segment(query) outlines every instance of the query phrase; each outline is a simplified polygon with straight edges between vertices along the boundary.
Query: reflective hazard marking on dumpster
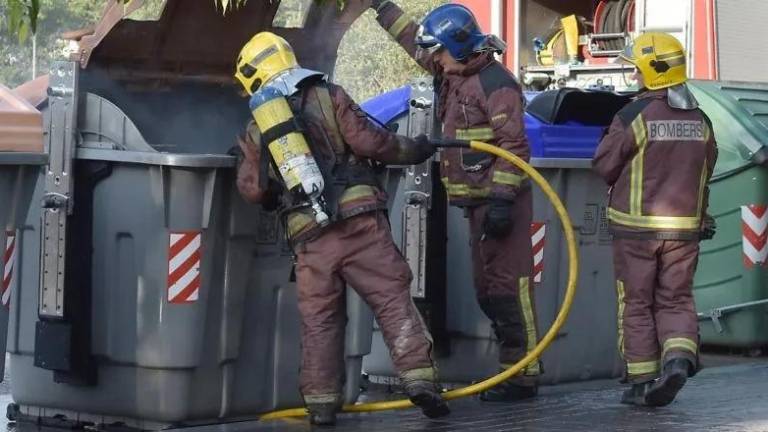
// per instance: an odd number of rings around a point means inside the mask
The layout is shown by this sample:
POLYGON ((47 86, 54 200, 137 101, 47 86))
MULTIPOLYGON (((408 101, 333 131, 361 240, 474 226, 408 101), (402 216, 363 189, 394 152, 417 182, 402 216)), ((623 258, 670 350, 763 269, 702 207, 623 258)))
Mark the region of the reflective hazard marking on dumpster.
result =
POLYGON ((741 206, 742 219, 743 243, 744 263, 747 268, 751 268, 755 266, 765 265, 768 257, 768 206, 762 205, 741 206))
POLYGON ((14 268, 16 264, 16 249, 15 233, 12 231, 8 231, 3 257, 4 269, 1 290, 1 300, 3 306, 8 307, 10 302, 11 292, 11 283, 13 280, 14 272, 14 268))
POLYGON ((534 222, 531 226, 531 231, 534 261, 534 269, 533 273, 534 277, 534 282, 538 283, 542 281, 544 266, 544 254, 545 236, 546 226, 544 223, 534 222))
POLYGON ((174 304, 183 304, 196 302, 199 296, 200 282, 201 242, 201 232, 179 232, 170 234, 169 251, 168 258, 169 262, 168 273, 168 302, 174 304))

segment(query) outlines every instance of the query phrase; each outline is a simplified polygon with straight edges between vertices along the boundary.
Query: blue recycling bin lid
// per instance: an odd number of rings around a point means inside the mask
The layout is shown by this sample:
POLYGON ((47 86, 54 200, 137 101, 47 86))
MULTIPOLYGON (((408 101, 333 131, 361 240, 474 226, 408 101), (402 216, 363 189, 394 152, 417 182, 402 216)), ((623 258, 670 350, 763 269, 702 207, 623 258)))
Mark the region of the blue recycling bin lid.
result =
MULTIPOLYGON (((591 125, 578 120, 557 119, 558 123, 551 123, 546 121, 548 116, 554 120, 557 116, 558 105, 551 108, 547 116, 535 115, 538 113, 525 112, 524 121, 527 135, 531 149, 531 156, 539 158, 592 158, 605 129, 606 125, 591 125)), ((411 86, 404 86, 365 101, 361 106, 368 114, 383 124, 388 124, 408 112, 411 92, 411 86)), ((535 107, 544 105, 548 103, 547 99, 556 100, 550 92, 535 92, 525 91, 524 96, 529 105, 535 107)))

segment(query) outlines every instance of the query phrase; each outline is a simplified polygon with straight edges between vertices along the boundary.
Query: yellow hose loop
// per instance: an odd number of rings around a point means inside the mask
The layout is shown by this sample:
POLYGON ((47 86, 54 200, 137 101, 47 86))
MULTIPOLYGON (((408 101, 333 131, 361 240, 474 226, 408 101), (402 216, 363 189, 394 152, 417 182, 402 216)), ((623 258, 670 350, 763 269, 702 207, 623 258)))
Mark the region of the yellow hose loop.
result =
MULTIPOLYGON (((506 160, 515 165, 529 176, 542 190, 553 205, 562 224, 566 240, 569 260, 569 271, 566 291, 560 311, 551 327, 534 349, 518 362, 508 369, 481 382, 465 387, 443 393, 443 397, 447 400, 470 396, 487 390, 518 374, 525 367, 530 363, 539 358, 555 338, 567 319, 575 295, 578 276, 578 260, 576 243, 571 221, 567 212, 561 201, 549 184, 533 167, 515 155, 496 146, 476 141, 470 141, 470 147, 475 150, 489 153, 506 160)), ((414 406, 408 399, 402 400, 386 401, 344 406, 343 412, 367 412, 407 408, 414 406)), ((306 415, 306 408, 296 408, 271 412, 261 416, 259 420, 267 420, 291 417, 298 417, 306 415)))

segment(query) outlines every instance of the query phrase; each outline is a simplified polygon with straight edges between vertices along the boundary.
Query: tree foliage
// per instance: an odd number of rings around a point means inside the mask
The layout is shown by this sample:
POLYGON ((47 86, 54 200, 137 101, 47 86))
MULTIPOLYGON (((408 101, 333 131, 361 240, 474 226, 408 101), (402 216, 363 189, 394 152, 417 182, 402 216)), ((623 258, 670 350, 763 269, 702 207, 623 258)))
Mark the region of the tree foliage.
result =
MULTIPOLYGON (((59 38, 62 32, 84 28, 97 22, 104 8, 105 0, 37 0, 40 8, 34 37, 37 47, 37 75, 46 73, 52 61, 64 58, 68 43, 59 38)), ((0 30, 0 83, 12 87, 31 79, 33 59, 32 54, 33 37, 30 33, 24 38, 18 38, 19 34, 0 30)), ((130 16, 135 19, 156 18, 162 8, 163 0, 147 0, 145 6, 130 16)), ((9 17, 12 13, 9 2, 14 0, 0 1, 0 17, 5 17, 4 26, 8 25, 9 17)))
POLYGON ((5 26, 10 34, 14 34, 18 36, 21 41, 25 40, 30 32, 36 32, 41 0, 5 0, 0 6, 4 8, 1 16, 5 18, 4 22, 0 19, 0 27, 5 26))
MULTIPOLYGON (((369 10, 354 23, 343 39, 340 48, 334 76, 334 80, 345 88, 355 100, 362 101, 381 93, 407 84, 413 78, 426 75, 426 71, 419 67, 377 23, 373 11, 369 10)), ((447 2, 447 0, 398 0, 397 3, 410 15, 419 20, 434 8, 447 2)))
MULTIPOLYGON (((425 74, 376 22, 374 11, 368 11, 351 27, 341 43, 334 80, 344 86, 356 100, 360 101, 405 84, 411 79, 425 74)), ((105 0, 36 0, 40 9, 37 19, 37 67, 38 75, 46 73, 52 61, 64 58, 68 43, 58 38, 62 32, 83 28, 96 23, 105 5, 105 0)), ((22 40, 6 31, 0 31, 0 83, 13 87, 32 78, 32 36, 22 40)), ((399 4, 412 16, 419 19, 429 11, 447 0, 397 0, 399 4)), ((157 19, 165 0, 145 0, 145 6, 132 14, 131 19, 157 19)), ((11 15, 10 2, 18 2, 27 4, 33 0, 0 0, 0 15, 7 18, 11 15)), ((240 0, 231 0, 227 7, 234 8, 240 0)), ((13 14, 24 13, 17 10, 13 14)), ((218 0, 221 8, 223 2, 218 0)))

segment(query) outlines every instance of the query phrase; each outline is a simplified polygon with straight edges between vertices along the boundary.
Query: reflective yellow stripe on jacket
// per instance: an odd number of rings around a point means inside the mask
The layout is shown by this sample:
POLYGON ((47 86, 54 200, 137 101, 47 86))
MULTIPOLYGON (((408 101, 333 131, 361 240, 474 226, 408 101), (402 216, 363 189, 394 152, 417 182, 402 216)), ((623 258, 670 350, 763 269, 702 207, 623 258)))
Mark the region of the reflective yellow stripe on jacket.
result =
POLYGON ((392 37, 396 39, 402 32, 412 20, 408 14, 403 13, 387 30, 392 37))
POLYGON ((647 137, 646 130, 642 115, 638 115, 631 125, 634 134, 637 147, 637 152, 631 163, 630 184, 630 214, 634 216, 640 216, 642 212, 643 182, 643 177, 645 150, 647 146, 647 137))
MULTIPOLYGON (((315 218, 311 209, 307 208, 303 208, 292 212, 287 217, 287 228, 289 238, 295 238, 300 235, 307 232, 317 226, 315 218)), ((366 199, 376 199, 377 189, 368 185, 355 185, 348 188, 344 191, 339 199, 339 212, 344 206, 356 201, 366 199)))
POLYGON ((461 129, 457 129, 455 133, 456 139, 461 140, 476 140, 480 141, 485 140, 490 140, 494 138, 493 130, 489 127, 479 127, 477 128, 461 129))
POLYGON ((686 230, 695 230, 699 229, 701 220, 699 216, 689 217, 653 216, 635 216, 621 212, 612 208, 608 208, 608 216, 610 221, 617 224, 627 226, 638 228, 653 229, 686 230))
POLYGON ((490 196, 491 188, 489 187, 471 187, 467 184, 451 183, 448 178, 442 178, 443 183, 449 196, 467 198, 484 198, 490 196))
POLYGON ((520 186, 527 177, 524 175, 519 175, 514 173, 497 170, 495 170, 493 174, 492 180, 494 183, 511 186, 520 186))
POLYGON ((634 228, 662 230, 698 230, 701 223, 701 215, 703 208, 703 196, 706 185, 706 161, 699 187, 699 204, 695 216, 656 216, 643 214, 643 202, 644 160, 648 141, 645 123, 642 114, 638 116, 631 124, 637 148, 637 152, 631 161, 630 178, 629 214, 612 208, 608 208, 608 217, 611 222, 620 225, 634 228))

